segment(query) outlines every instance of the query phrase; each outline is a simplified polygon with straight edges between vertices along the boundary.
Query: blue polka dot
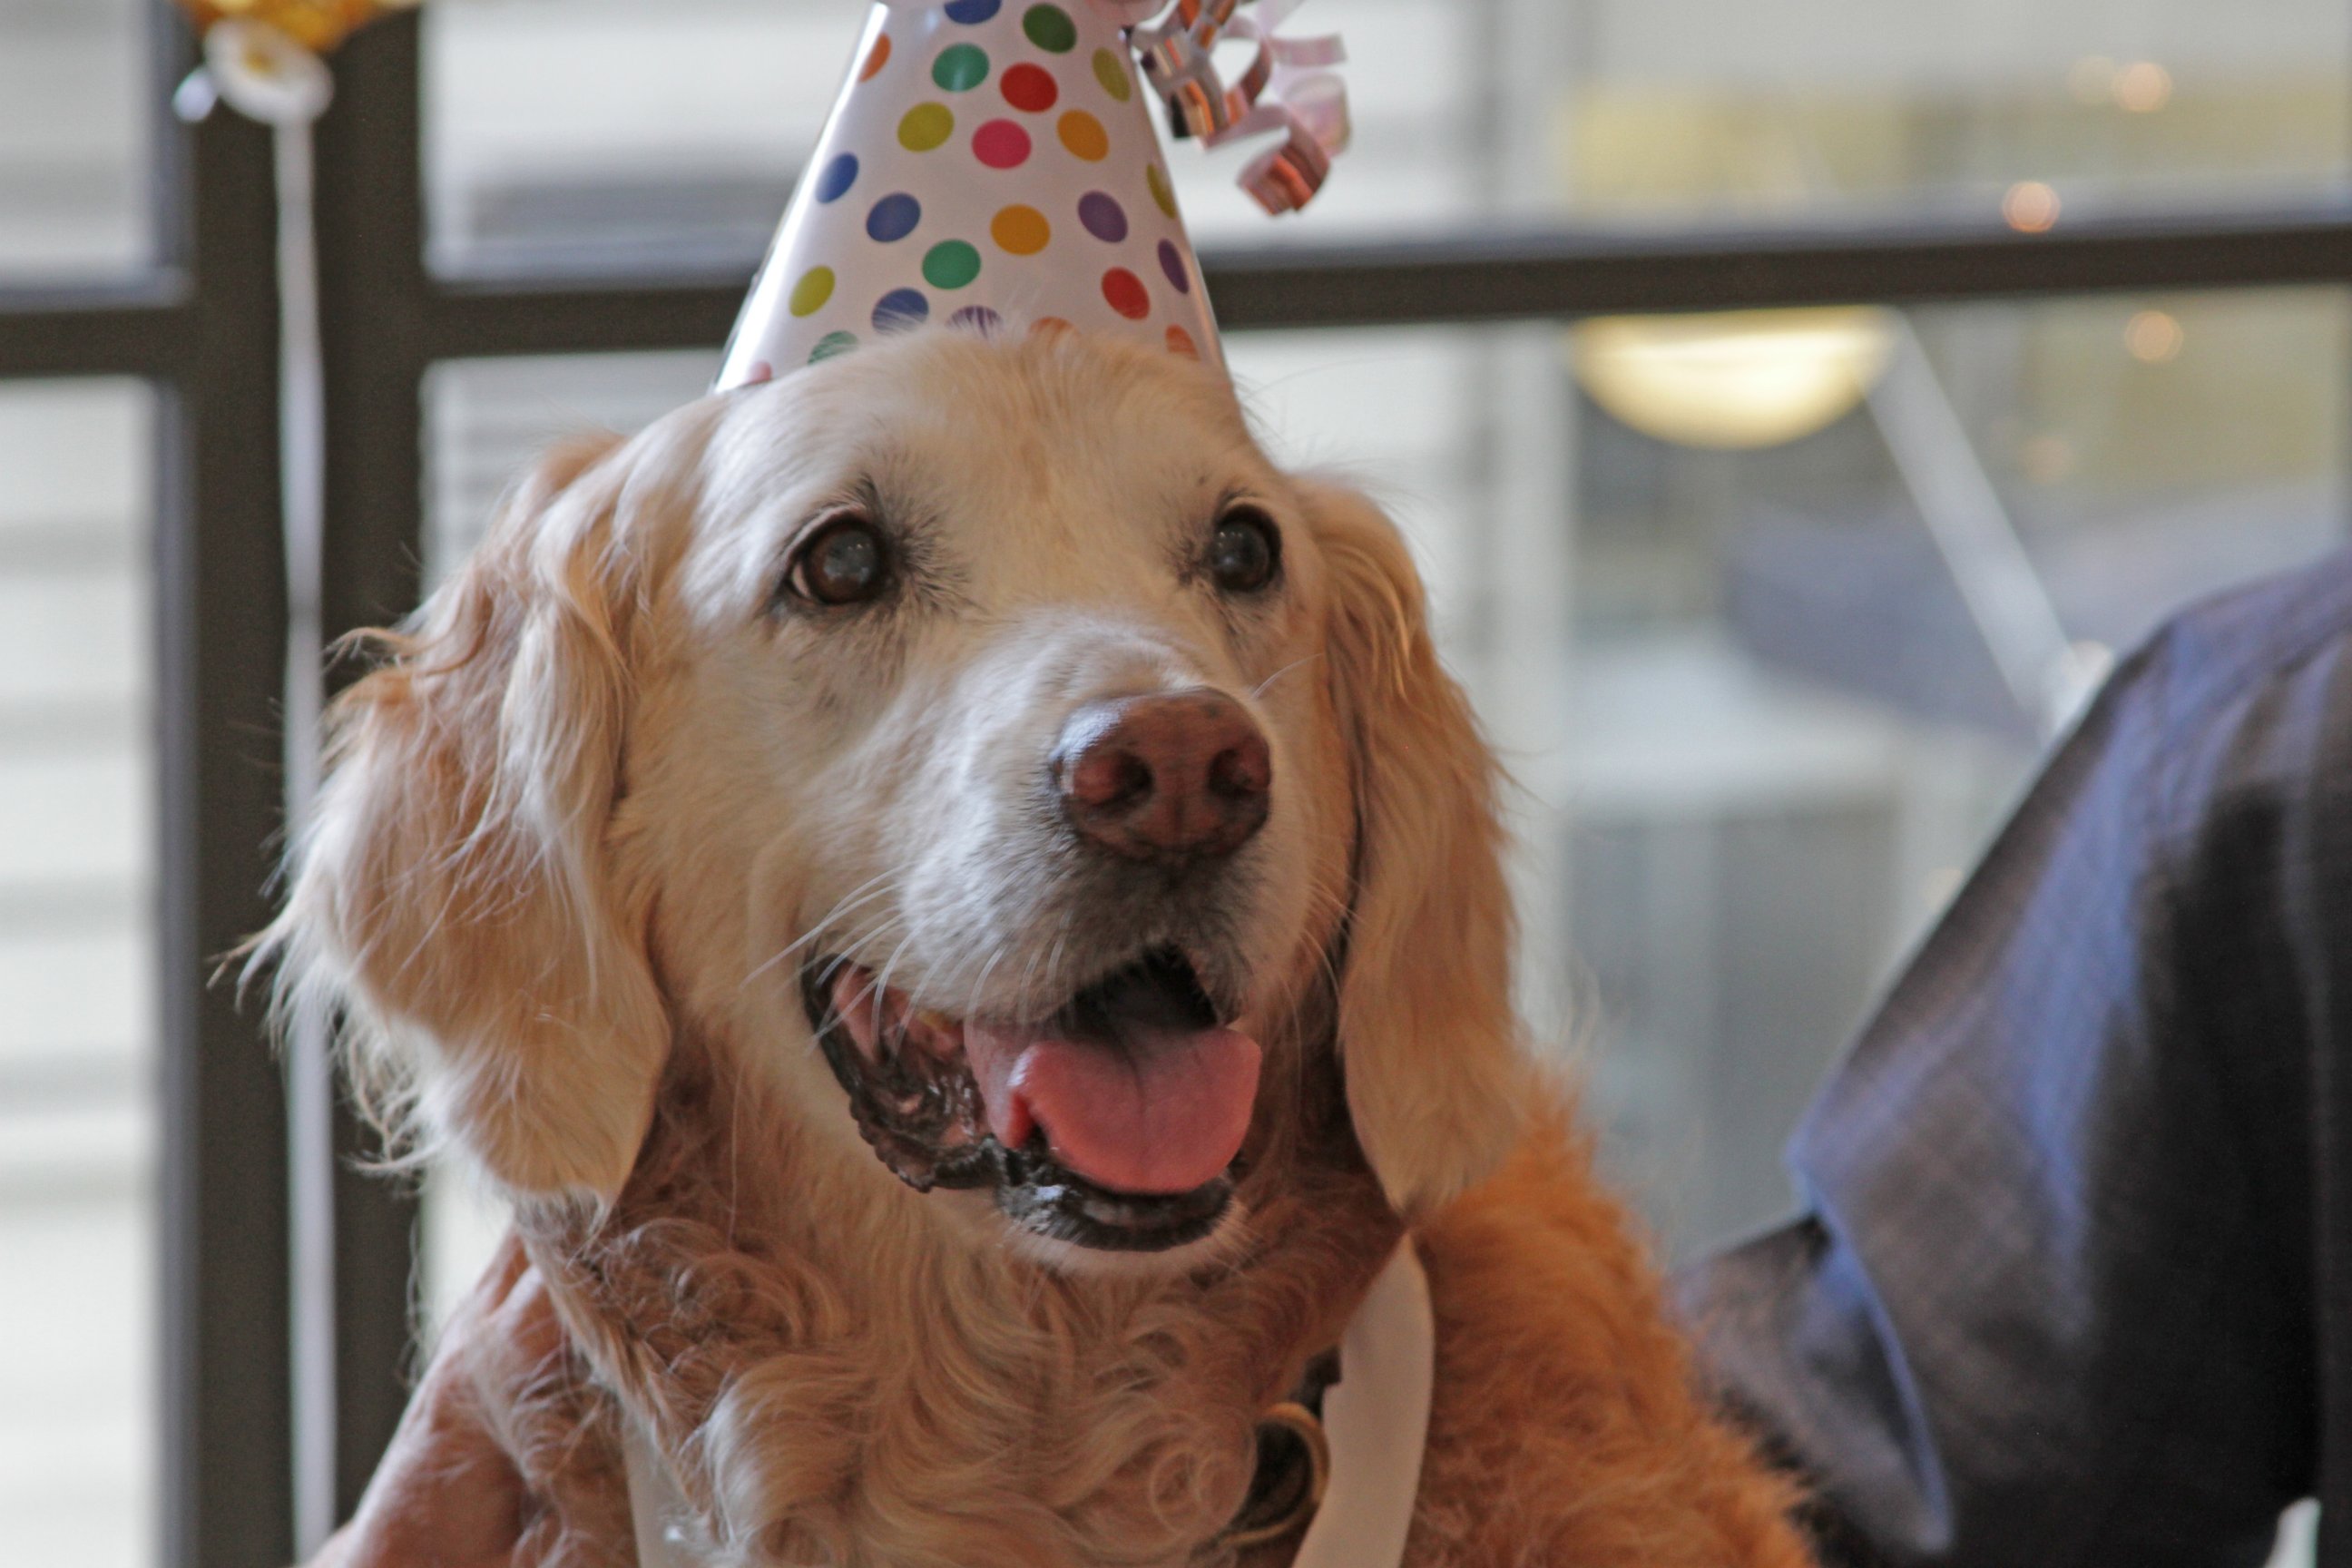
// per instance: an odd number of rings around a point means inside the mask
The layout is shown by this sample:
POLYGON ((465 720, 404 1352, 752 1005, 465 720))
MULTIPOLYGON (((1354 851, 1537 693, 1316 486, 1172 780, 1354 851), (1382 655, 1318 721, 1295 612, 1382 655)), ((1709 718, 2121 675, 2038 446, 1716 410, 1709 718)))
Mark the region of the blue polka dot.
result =
POLYGON ((953 0, 943 8, 949 18, 960 24, 971 26, 984 23, 994 17, 1001 9, 1002 0, 953 0))
POLYGON ((879 242, 888 243, 903 238, 917 227, 921 218, 921 205, 912 195, 897 193, 883 197, 873 205, 866 221, 866 228, 870 237, 879 242))
POLYGON ((820 175, 815 195, 820 203, 833 203, 849 190, 857 177, 860 166, 858 159, 853 153, 844 153, 832 161, 820 175))
POLYGON ((885 331, 919 326, 929 319, 929 306, 927 297, 921 291, 909 288, 901 288, 885 294, 875 307, 871 321, 876 331, 885 331))

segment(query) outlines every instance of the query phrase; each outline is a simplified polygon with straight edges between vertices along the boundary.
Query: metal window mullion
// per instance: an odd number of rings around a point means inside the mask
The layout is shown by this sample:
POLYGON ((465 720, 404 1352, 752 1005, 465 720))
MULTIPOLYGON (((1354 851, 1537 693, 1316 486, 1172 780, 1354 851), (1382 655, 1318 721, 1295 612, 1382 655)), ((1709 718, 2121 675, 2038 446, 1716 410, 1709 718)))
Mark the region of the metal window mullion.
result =
MULTIPOLYGON (((1344 242, 1205 251, 1202 268, 1228 330, 1411 326, 1864 302, 1915 304, 2114 292, 2343 284, 2352 280, 2352 209, 2333 197, 2273 210, 2116 216, 2080 220, 2047 235, 2022 235, 1970 223, 1917 222, 1841 228, 1711 229, 1639 235, 1558 227, 1412 242, 1344 242)), ((600 277, 572 256, 549 255, 543 273, 508 265, 496 277, 449 277, 430 283, 420 310, 424 350, 429 358, 715 347, 726 338, 751 278, 749 266, 667 276, 626 272, 600 277)))
POLYGON ((0 374, 12 379, 74 375, 135 375, 153 377, 174 374, 187 363, 194 343, 194 323, 178 277, 167 274, 132 286, 15 296, 0 289, 0 374))
MULTIPOLYGON (((250 1568, 286 1561, 291 1552, 284 1107, 281 1080, 255 1011, 214 977, 224 956, 263 922, 280 787, 274 742, 282 672, 284 587, 279 558, 274 236, 268 132, 225 113, 194 129, 159 123, 157 182, 160 241, 188 279, 188 338, 165 392, 156 544, 161 1091, 162 1559, 168 1568, 250 1568)), ((157 38, 153 101, 162 106, 194 58, 173 8, 159 3, 151 14, 157 38)))

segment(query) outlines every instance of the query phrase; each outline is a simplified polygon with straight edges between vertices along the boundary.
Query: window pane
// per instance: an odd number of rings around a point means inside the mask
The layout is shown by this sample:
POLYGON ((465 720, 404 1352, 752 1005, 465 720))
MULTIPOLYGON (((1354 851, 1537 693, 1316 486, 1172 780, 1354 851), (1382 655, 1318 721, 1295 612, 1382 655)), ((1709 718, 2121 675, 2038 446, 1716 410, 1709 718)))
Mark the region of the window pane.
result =
MULTIPOLYGON (((2022 182, 2042 182, 2083 208, 2128 202, 2229 202, 2336 184, 2346 171, 2352 13, 2335 0, 2269 0, 2258 6, 2215 6, 2187 0, 2036 5, 2000 0, 1894 8, 1860 0, 1800 0, 1769 7, 1720 5, 1719 0, 1584 0, 1537 48, 1559 74, 1537 90, 1559 200, 1594 213, 1670 216, 1704 210, 1777 214, 1841 203, 1912 202, 1981 212, 2022 182)), ((1520 0, 1532 27, 1542 0, 1520 0)))
POLYGON ((0 1519, 7 1520, 7 1561, 130 1565, 152 1561, 155 1414, 154 1044, 149 539, 153 405, 143 384, 96 383, 0 385, 0 1519))
MULTIPOLYGON (((1289 31, 1344 30, 1357 141, 1311 217, 1267 223, 1232 182, 1251 151, 1181 149, 1171 163, 1198 236, 1264 243, 1416 230, 1430 222, 1547 214, 1606 223, 1797 216, 1830 209, 2009 217, 2024 227, 2119 205, 2273 202, 2339 185, 2352 144, 2352 12, 2336 0, 2271 0, 2252 8, 2180 0, 2036 5, 1997 0, 1890 8, 1864 0, 1807 0, 1760 8, 1706 0, 1483 0, 1443 6, 1410 0, 1327 0, 1301 10, 1289 31)), ((856 7, 826 0, 677 0, 652 10, 631 0, 439 0, 426 11, 428 173, 437 261, 476 264, 519 247, 604 243, 630 250, 758 253, 830 106, 858 31, 856 7)))
POLYGON ((148 66, 147 26, 153 8, 140 0, 0 0, 0 282, 126 273, 146 263, 152 250, 149 195, 152 84, 148 66))
POLYGON ((588 243, 635 255, 667 258, 709 252, 749 258, 762 252, 802 163, 813 148, 859 33, 858 7, 820 0, 685 0, 651 9, 632 0, 460 0, 425 11, 425 168, 432 260, 438 266, 495 266, 512 256, 588 243))

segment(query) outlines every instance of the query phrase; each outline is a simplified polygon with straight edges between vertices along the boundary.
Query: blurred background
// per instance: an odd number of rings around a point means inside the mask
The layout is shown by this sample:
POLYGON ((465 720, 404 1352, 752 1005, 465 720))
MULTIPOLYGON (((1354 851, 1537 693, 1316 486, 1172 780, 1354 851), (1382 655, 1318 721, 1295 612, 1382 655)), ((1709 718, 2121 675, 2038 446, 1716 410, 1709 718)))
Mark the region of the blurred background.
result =
MULTIPOLYGON (((1271 449, 1368 483, 1408 528, 1434 589, 1444 641, 1516 776, 1527 1009, 1548 1039, 1583 1060, 1608 1161, 1677 1258, 1776 1218, 1791 1202, 1777 1152, 1812 1088, 1896 962, 1951 895, 2035 763, 2116 658, 2184 600, 2330 550, 2347 531, 2347 295, 2319 268, 2254 287, 2186 267, 2176 289, 2073 292, 2062 268, 1965 303, 1872 296, 1719 314, 1698 288, 1670 314, 1298 329, 1262 304, 1227 348, 1271 449)), ((75 356, 77 310, 148 309, 205 218, 180 192, 222 162, 165 122, 180 24, 144 0, 0 0, 0 307, 64 322, 23 365, 0 333, 0 1564, 244 1561, 208 1537, 197 1425, 173 1418, 172 1391, 205 1387, 205 1328, 165 1286, 236 1252, 233 1210, 175 1199, 179 1174, 243 1171, 265 1193, 279 1124, 207 1110, 193 1132, 172 1119, 226 1065, 173 1047, 175 1009, 211 1008, 184 1037, 253 1052, 258 1007, 182 997, 205 968, 174 933, 174 877, 226 879, 259 910, 266 844, 175 870, 170 846, 209 821, 183 702, 245 615, 269 629, 283 605, 184 580, 215 514, 175 490, 225 459, 175 447, 205 389, 75 356)), ((1177 149, 1170 163, 1202 249, 1276 270, 1316 321, 1318 263, 1412 241, 1596 236, 1601 247, 1729 258, 1795 233, 1902 256, 1911 236, 1987 246, 2113 224, 2194 237, 2282 213, 2340 220, 2352 141, 2352 7, 2338 0, 1969 0, 1895 6, 1857 0, 1324 0, 1293 26, 1346 33, 1357 144, 1309 214, 1268 224, 1232 184, 1243 155, 1177 149)), ((611 277, 739 290, 772 228, 838 83, 862 9, 849 0, 431 0, 396 45, 414 64, 415 189, 370 217, 369 247, 497 311, 502 293, 564 293, 611 277)), ((387 443, 405 492, 369 502, 413 520, 353 616, 386 617, 464 553, 508 478, 548 437, 589 424, 630 429, 703 391, 716 366, 718 333, 656 352, 471 354, 462 340, 403 350, 415 388, 387 443)), ((400 1255, 370 1265, 427 1310, 470 1279, 496 1215, 437 1179, 424 1194, 415 1284, 400 1255)), ((216 764, 275 786, 265 711, 215 739, 216 764)), ((283 1308, 243 1352, 288 1362, 283 1308)))

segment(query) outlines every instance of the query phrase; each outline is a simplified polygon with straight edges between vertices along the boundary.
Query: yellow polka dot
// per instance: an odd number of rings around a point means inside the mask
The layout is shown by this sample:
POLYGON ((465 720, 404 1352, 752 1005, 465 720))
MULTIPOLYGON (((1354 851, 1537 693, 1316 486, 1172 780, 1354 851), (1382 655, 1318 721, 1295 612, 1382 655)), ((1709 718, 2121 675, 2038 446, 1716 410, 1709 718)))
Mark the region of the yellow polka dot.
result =
POLYGON ((832 297, 835 285, 835 275, 830 268, 819 266, 803 274, 794 285, 789 297, 789 309, 794 317, 807 317, 821 309, 832 297))
POLYGON ((1065 147, 1076 157, 1088 162, 1102 161, 1108 153, 1108 136, 1098 120, 1083 110, 1073 110, 1065 114, 1058 123, 1058 134, 1065 147))
POLYGON ((1099 83, 1112 99, 1122 103, 1130 101, 1132 88, 1127 68, 1118 56, 1107 48, 1097 48, 1093 57, 1093 70, 1099 83))
POLYGON ((902 146, 912 152, 927 152, 943 145, 954 132, 954 116, 945 105, 934 101, 917 105, 904 116, 898 127, 898 139, 902 146))
POLYGON ((1166 175, 1157 163, 1147 166, 1147 184, 1155 203, 1166 216, 1172 218, 1178 216, 1173 194, 1166 175))
POLYGON ((991 236, 1002 248, 1013 255, 1025 256, 1036 254, 1046 247, 1051 238, 1051 226, 1045 216, 1034 207, 1024 205, 1013 205, 1005 207, 996 214, 991 224, 991 236))

